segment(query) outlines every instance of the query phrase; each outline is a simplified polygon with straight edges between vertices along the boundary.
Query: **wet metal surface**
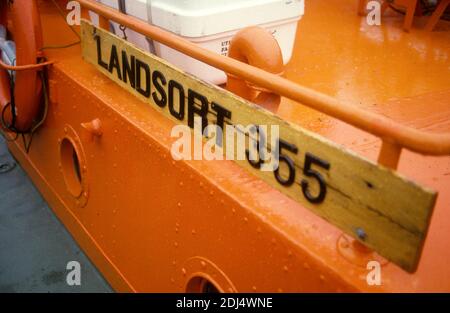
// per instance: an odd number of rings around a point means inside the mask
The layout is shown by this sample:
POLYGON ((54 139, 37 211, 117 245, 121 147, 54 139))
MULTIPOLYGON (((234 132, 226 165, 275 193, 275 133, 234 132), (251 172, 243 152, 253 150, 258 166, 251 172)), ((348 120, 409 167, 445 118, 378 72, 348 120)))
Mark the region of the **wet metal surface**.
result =
MULTIPOLYGON (((294 54, 285 71, 285 77, 300 84, 334 97, 343 102, 376 112, 403 123, 406 119, 410 127, 423 128, 421 124, 415 125, 414 120, 427 116, 432 112, 440 112, 448 96, 445 91, 450 92, 450 22, 441 21, 434 32, 428 32, 423 29, 429 17, 416 18, 410 33, 402 31, 403 16, 390 10, 383 15, 380 26, 368 26, 365 18, 356 14, 357 1, 328 0, 328 1, 306 1, 305 15, 299 23, 294 54), (408 118, 400 118, 404 113, 408 114, 408 118), (415 106, 410 113, 411 105, 415 106), (403 99, 409 100, 406 104, 403 99), (436 102, 438 106, 433 107, 436 102)), ((352 130, 345 136, 340 133, 343 123, 286 99, 284 99, 278 114, 284 118, 317 132, 334 140, 350 136, 354 139, 360 139, 362 134, 352 130)), ((448 101, 440 118, 448 120, 448 101)), ((437 132, 444 132, 450 129, 442 126, 437 132)))

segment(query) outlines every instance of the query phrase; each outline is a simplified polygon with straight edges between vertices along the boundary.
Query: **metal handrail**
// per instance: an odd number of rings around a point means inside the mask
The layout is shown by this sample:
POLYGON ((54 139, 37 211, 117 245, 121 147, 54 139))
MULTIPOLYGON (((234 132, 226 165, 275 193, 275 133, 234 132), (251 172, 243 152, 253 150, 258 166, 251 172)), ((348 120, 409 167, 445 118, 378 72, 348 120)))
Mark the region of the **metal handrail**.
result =
POLYGON ((117 23, 131 29, 180 52, 247 81, 333 117, 343 121, 358 128, 381 138, 384 143, 380 153, 379 162, 387 166, 396 168, 402 147, 418 153, 429 155, 450 155, 450 133, 442 134, 433 134, 403 125, 385 117, 339 101, 334 98, 244 63, 207 50, 181 37, 131 16, 121 13, 114 9, 90 0, 78 0, 82 7, 98 14, 100 19, 100 24, 109 28, 108 20, 112 20, 117 23))

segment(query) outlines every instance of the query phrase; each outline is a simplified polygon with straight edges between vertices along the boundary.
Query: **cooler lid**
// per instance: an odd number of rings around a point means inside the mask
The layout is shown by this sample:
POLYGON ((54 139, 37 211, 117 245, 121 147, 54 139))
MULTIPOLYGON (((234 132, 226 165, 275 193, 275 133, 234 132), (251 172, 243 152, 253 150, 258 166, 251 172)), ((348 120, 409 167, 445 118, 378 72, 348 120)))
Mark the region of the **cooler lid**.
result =
MULTIPOLYGON (((304 13, 304 0, 191 0, 134 0, 137 2, 141 2, 140 5, 145 4, 148 9, 149 22, 179 35, 186 37, 202 37, 240 29, 250 26, 276 22, 295 18, 299 19, 304 13)), ((127 2, 127 6, 131 5, 132 1, 127 2)))

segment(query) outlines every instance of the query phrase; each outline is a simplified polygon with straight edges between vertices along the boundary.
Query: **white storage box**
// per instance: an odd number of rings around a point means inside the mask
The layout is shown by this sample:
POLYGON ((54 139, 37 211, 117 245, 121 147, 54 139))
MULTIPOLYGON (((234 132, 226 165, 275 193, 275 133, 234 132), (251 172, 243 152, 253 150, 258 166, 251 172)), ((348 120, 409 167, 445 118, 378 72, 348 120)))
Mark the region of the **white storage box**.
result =
MULTIPOLYGON (((127 0, 122 7, 127 14, 132 15, 176 34, 218 54, 227 55, 230 41, 236 32, 246 27, 258 25, 265 28, 272 33, 277 40, 281 48, 285 65, 290 60, 296 35, 297 23, 304 13, 304 0, 167 0, 127 0)), ((157 42, 152 43, 143 36, 127 29, 126 34, 129 41, 146 50, 156 54, 176 66, 202 79, 215 84, 225 83, 226 79, 225 73, 157 42)), ((96 0, 106 5, 119 9, 121 0, 96 0)), ((114 32, 123 38, 123 33, 117 24, 113 23, 114 32)))

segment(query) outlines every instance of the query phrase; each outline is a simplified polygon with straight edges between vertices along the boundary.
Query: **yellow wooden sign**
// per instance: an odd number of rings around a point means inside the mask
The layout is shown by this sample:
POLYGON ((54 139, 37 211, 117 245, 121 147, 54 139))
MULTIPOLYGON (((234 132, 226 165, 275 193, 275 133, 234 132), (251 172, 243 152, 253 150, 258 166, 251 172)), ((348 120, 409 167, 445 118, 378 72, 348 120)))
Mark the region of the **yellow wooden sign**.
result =
MULTIPOLYGON (((82 21, 82 51, 84 59, 126 90, 177 123, 194 127, 194 117, 200 117, 203 125, 216 124, 222 127, 226 125, 279 125, 279 139, 277 147, 269 147, 279 152, 279 168, 274 171, 263 171, 259 169, 261 162, 242 160, 236 162, 299 203, 409 272, 416 271, 436 197, 435 192, 422 187, 390 170, 358 156, 318 135, 283 120, 263 109, 218 87, 202 81, 180 70, 161 59, 140 49, 115 35, 94 26, 86 21, 82 21)), ((250 137, 262 139, 255 131, 250 137)), ((267 135, 267 143, 272 139, 267 135)))

